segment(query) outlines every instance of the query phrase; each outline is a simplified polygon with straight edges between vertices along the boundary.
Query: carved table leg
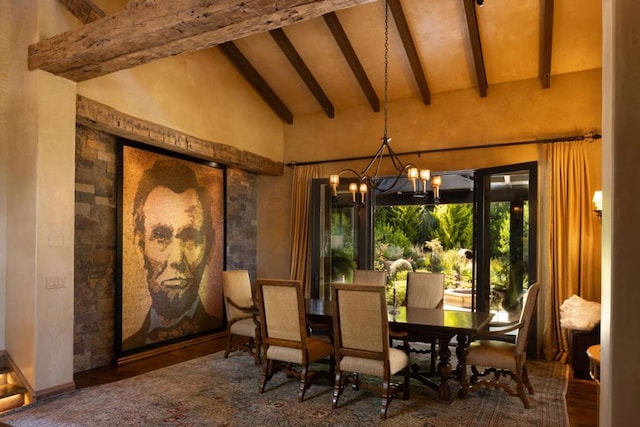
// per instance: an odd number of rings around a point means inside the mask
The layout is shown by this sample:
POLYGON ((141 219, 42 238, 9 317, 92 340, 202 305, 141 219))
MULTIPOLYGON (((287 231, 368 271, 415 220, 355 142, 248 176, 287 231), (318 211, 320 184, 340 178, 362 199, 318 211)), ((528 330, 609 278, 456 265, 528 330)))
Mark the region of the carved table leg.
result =
POLYGON ((442 402, 448 403, 452 402, 451 390, 449 380, 451 373, 451 366, 450 361, 451 353, 449 346, 450 338, 439 338, 439 351, 440 361, 438 364, 438 373, 440 377, 440 383, 438 389, 438 400, 442 402))
POLYGON ((458 344, 456 348, 456 354, 458 359, 457 372, 457 378, 461 386, 458 396, 462 398, 467 398, 467 390, 466 365, 466 360, 467 348, 469 341, 469 337, 464 334, 459 334, 457 337, 458 344))

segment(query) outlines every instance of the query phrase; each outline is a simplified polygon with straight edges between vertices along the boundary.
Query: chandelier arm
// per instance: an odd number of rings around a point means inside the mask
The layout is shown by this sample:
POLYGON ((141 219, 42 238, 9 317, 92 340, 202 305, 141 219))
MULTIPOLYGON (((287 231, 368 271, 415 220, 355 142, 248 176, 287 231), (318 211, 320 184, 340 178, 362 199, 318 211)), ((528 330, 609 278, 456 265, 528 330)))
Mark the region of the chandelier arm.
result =
POLYGON ((353 169, 349 168, 346 168, 339 171, 338 174, 340 176, 346 173, 351 173, 361 181, 363 180, 363 174, 360 173, 353 169))
POLYGON ((378 176, 379 166, 384 156, 384 150, 385 146, 381 145, 378 149, 374 156, 371 159, 367 165, 362 171, 360 174, 361 176, 365 176, 366 174, 376 161, 378 161, 378 166, 376 170, 375 176, 378 176))
POLYGON ((389 153, 389 157, 391 158, 392 163, 394 167, 397 171, 403 171, 407 170, 410 166, 411 165, 405 165, 396 154, 388 143, 387 142, 386 147, 389 153))

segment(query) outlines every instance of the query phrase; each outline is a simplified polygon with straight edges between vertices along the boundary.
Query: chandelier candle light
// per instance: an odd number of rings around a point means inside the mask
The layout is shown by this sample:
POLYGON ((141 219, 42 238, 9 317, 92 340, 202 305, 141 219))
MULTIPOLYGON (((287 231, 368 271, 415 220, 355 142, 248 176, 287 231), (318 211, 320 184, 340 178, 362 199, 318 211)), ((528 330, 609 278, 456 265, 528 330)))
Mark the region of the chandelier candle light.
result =
POLYGON ((348 168, 342 170, 337 174, 330 175, 329 182, 334 197, 337 197, 337 191, 340 181, 340 175, 347 173, 352 174, 358 179, 358 183, 352 182, 349 186, 349 191, 352 195, 353 204, 360 204, 364 205, 366 193, 371 190, 381 193, 393 191, 397 189, 401 177, 405 174, 407 178, 412 184, 413 196, 426 198, 428 196, 427 185, 428 181, 433 189, 434 203, 439 201, 442 178, 438 174, 432 177, 429 169, 419 169, 411 164, 404 164, 390 146, 391 139, 388 135, 388 35, 389 11, 387 1, 385 1, 384 63, 384 130, 381 145, 366 167, 359 173, 353 169, 348 168), (383 188, 379 186, 384 182, 379 175, 384 157, 389 157, 396 172, 395 178, 391 184, 383 188))

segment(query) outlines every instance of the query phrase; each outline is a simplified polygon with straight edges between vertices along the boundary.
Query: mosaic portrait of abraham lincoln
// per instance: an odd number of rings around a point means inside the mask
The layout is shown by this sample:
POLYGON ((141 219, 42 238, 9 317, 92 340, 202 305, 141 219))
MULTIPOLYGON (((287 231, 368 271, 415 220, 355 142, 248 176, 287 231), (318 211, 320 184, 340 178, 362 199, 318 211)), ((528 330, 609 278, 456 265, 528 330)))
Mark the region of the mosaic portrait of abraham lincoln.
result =
POLYGON ((223 170, 207 165, 131 147, 123 146, 123 152, 122 303, 121 350, 125 351, 175 340, 222 328, 223 323, 221 281, 223 254, 224 213, 223 170))

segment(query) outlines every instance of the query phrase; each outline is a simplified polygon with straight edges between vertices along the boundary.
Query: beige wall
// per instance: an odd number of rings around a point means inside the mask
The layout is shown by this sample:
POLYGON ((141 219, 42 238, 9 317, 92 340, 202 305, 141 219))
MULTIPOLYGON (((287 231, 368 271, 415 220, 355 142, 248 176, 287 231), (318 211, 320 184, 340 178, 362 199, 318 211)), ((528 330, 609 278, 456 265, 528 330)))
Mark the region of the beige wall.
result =
MULTIPOLYGON (((601 131, 600 109, 601 93, 600 85, 601 73, 599 69, 584 72, 553 76, 551 89, 542 90, 537 79, 497 85, 489 87, 488 96, 482 99, 474 89, 433 95, 431 106, 425 106, 417 100, 397 101, 389 105, 389 135, 392 139, 393 149, 397 152, 470 146, 581 134, 592 130, 601 131)), ((372 155, 379 146, 383 130, 383 113, 374 113, 368 108, 362 107, 337 112, 336 118, 331 120, 321 115, 297 117, 294 125, 286 128, 286 161, 307 161, 367 155, 372 155)), ((450 170, 450 161, 457 155, 446 155, 449 163, 433 166, 431 170, 450 170)), ((491 160, 478 160, 486 164, 491 160)))
POLYGON ((640 378, 637 365, 640 348, 638 307, 640 303, 640 287, 638 283, 638 266, 637 255, 640 249, 640 226, 637 219, 640 208, 640 200, 637 196, 638 166, 640 162, 640 151, 638 141, 640 133, 640 62, 636 60, 640 47, 640 3, 633 0, 604 0, 603 5, 603 133, 605 141, 603 145, 603 211, 602 278, 603 302, 601 343, 602 349, 600 404, 600 426, 633 426, 640 417, 640 406, 635 398, 640 378))
POLYGON ((76 83, 41 71, 36 71, 37 86, 36 115, 37 119, 36 184, 37 215, 35 234, 36 244, 35 299, 36 327, 35 333, 36 351, 36 370, 33 385, 36 390, 46 390, 73 381, 74 268, 75 170, 75 123, 76 83), (64 280, 63 288, 50 288, 50 280, 64 280))
MULTIPOLYGON (((7 196, 6 269, 5 346, 34 391, 42 391, 72 383, 73 335, 73 234, 75 100, 75 83, 40 72, 28 72, 25 65, 28 44, 37 39, 41 26, 40 17, 49 16, 51 2, 27 1, 12 5, 9 15, 11 42, 8 104, 10 108, 6 127, 7 147, 6 182, 7 196), (54 290, 45 286, 50 278, 59 278, 63 286, 54 290)), ((54 25, 56 19, 50 19, 49 27, 54 25)))
MULTIPOLYGON (((475 90, 433 95, 431 106, 424 106, 417 100, 403 100, 389 105, 389 134, 392 138, 391 146, 397 153, 421 150, 432 150, 579 135, 592 131, 601 132, 601 70, 593 70, 553 77, 551 89, 542 90, 537 79, 491 86, 487 98, 480 98, 475 90)), ((296 161, 300 162, 374 155, 379 145, 383 130, 383 115, 364 107, 337 112, 335 119, 328 119, 323 115, 296 117, 295 125, 286 127, 285 162, 296 161)), ((259 222, 258 272, 262 275, 288 275, 289 251, 289 204, 276 195, 290 194, 291 176, 289 168, 283 178, 260 177, 261 192, 259 222), (283 239, 283 245, 274 247, 274 238, 283 239), (263 230, 262 224, 269 224, 269 230, 263 230)), ((420 156, 402 156, 403 161, 430 168, 432 172, 473 169, 540 160, 540 146, 532 145, 430 153, 420 156)), ((593 153, 593 185, 599 187, 600 172, 599 159, 600 143, 595 143, 593 153)), ((323 177, 338 171, 348 164, 338 162, 322 164, 323 177)), ((350 167, 360 170, 367 164, 365 160, 350 163, 350 167)))
POLYGON ((7 130, 7 157, 12 159, 7 164, 7 237, 6 241, 7 253, 5 332, 6 349, 16 362, 27 379, 32 384, 35 377, 35 227, 36 211, 35 207, 36 177, 36 153, 37 129, 35 113, 36 107, 35 93, 36 87, 35 78, 25 73, 26 45, 37 35, 37 4, 33 1, 23 2, 20 8, 16 8, 13 1, 10 16, 11 51, 9 69, 9 95, 7 99, 10 106, 7 130), (13 24, 20 21, 20 27, 13 24))
MULTIPOLYGON (((5 297, 6 287, 6 183, 8 136, 8 124, 9 104, 5 101, 0 101, 0 350, 5 348, 5 314, 6 299, 5 297)), ((9 64, 10 41, 9 39, 10 29, 9 0, 0 0, 0 100, 7 100, 9 95, 9 76, 8 78, 9 64)))
POLYGON ((232 146, 255 153, 276 161, 283 161, 284 124, 248 84, 219 50, 194 52, 161 60, 87 81, 78 84, 78 94, 110 106, 126 114, 166 126, 196 137, 232 146))

